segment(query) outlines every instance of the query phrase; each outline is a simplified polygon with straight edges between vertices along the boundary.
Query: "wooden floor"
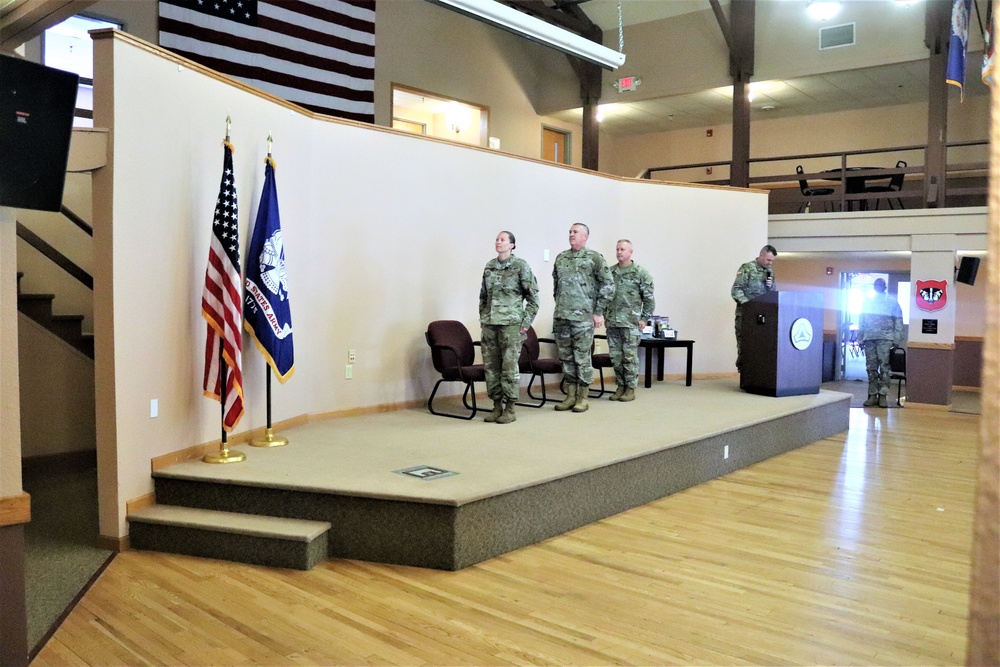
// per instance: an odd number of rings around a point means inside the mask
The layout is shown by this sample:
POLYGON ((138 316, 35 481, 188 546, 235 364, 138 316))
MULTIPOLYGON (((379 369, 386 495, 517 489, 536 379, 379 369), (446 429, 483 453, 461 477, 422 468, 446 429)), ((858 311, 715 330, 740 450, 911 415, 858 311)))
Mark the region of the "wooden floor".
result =
POLYGON ((965 655, 978 416, 931 411, 851 409, 851 430, 603 521, 455 573, 348 561, 330 561, 306 573, 143 552, 120 554, 35 659, 32 665, 294 665, 702 664, 709 665, 768 664, 960 665, 965 655))

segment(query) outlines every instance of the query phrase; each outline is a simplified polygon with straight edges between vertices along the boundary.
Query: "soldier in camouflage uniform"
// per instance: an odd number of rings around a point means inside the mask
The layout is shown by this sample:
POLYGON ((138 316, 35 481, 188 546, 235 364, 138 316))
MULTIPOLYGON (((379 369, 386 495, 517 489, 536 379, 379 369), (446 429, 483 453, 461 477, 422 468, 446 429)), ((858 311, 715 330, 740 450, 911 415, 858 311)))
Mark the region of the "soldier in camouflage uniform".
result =
POLYGON ((890 385, 890 349, 901 342, 903 337, 903 325, 901 308, 896 299, 886 294, 886 281, 879 277, 874 284, 875 295, 865 301, 859 323, 859 340, 863 341, 869 382, 868 389, 868 398, 863 405, 869 407, 876 406, 884 408, 888 407, 888 396, 890 385))
POLYGON ((642 329, 652 315, 655 305, 653 294, 653 281, 648 271, 632 261, 633 245, 628 239, 620 239, 616 245, 616 255, 618 262, 610 267, 615 286, 614 296, 606 317, 606 326, 610 355, 615 374, 617 387, 610 400, 626 402, 634 400, 638 374, 638 346, 642 329))
POLYGON ((494 402, 493 410, 483 421, 505 424, 515 421, 514 406, 519 396, 520 380, 518 362, 525 335, 539 308, 538 284, 528 263, 512 254, 515 244, 514 235, 507 231, 500 231, 494 244, 498 256, 487 263, 484 270, 480 294, 479 307, 482 332, 481 343, 488 395, 494 402))
POLYGON ((568 398, 554 407, 559 411, 585 412, 588 408, 587 389, 593 379, 592 352, 594 329, 604 325, 603 315, 613 296, 614 282, 601 254, 585 247, 590 234, 587 225, 578 223, 571 226, 569 233, 570 249, 560 253, 554 262, 553 275, 555 304, 553 328, 568 398))
POLYGON ((759 256, 755 259, 740 266, 730 292, 732 297, 736 301, 735 322, 735 331, 737 346, 737 357, 736 364, 738 371, 741 366, 741 340, 743 305, 749 301, 765 293, 776 289, 776 283, 773 276, 772 265, 774 259, 778 254, 773 245, 765 245, 760 251, 759 256))

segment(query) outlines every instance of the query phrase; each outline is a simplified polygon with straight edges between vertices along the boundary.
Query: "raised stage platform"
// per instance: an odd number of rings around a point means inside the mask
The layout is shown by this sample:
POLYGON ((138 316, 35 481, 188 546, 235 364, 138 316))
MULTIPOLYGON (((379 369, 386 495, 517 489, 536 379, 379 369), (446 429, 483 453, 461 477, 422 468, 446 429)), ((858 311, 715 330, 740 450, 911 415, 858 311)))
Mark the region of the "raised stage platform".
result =
POLYGON ((505 425, 486 424, 480 420, 462 421, 433 416, 423 408, 316 422, 279 432, 291 441, 287 447, 264 449, 241 445, 247 461, 219 466, 190 460, 154 472, 157 503, 330 522, 328 556, 451 570, 460 569, 565 532, 848 429, 851 395, 821 390, 817 395, 770 398, 740 392, 737 379, 697 380, 688 388, 681 379, 638 389, 636 401, 626 404, 594 399, 587 413, 554 412, 551 403, 540 409, 518 408, 516 423, 505 425), (449 473, 422 478, 401 472, 424 467, 449 473))

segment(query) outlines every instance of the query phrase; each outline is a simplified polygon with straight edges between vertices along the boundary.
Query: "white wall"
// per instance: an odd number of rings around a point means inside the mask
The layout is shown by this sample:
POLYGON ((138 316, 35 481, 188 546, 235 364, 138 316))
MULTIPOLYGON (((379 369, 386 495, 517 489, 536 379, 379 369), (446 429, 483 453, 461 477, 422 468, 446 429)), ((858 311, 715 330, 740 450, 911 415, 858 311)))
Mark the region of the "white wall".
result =
POLYGON ((0 207, 0 431, 3 435, 0 439, 0 499, 22 494, 20 438, 20 406, 18 376, 18 342, 16 292, 16 232, 14 212, 11 208, 0 207))
POLYGON ((24 458, 95 450, 94 362, 84 354, 50 332, 29 317, 18 313, 20 380, 21 405, 26 407, 21 414, 21 453, 24 458))
MULTIPOLYGON (((542 259, 567 247, 567 230, 574 221, 591 225, 590 246, 611 258, 616 239, 627 235, 637 242, 637 258, 654 272, 661 312, 699 341, 695 373, 732 371, 730 281, 738 264, 753 256, 766 238, 766 195, 762 193, 632 182, 356 124, 317 120, 154 54, 155 49, 123 36, 97 41, 96 124, 111 128, 113 165, 95 176, 95 255, 99 458, 102 478, 118 475, 112 499, 102 495, 102 535, 124 535, 124 502, 151 492, 150 458, 219 438, 219 405, 201 396, 205 326, 200 311, 211 219, 221 173, 221 143, 226 115, 231 113, 243 252, 262 183, 267 134, 272 131, 295 334, 296 374, 286 385, 273 385, 273 420, 358 407, 426 399, 435 379, 423 333, 431 319, 463 320, 478 338, 477 303, 482 267, 492 256, 496 231, 509 228, 518 236, 518 253, 533 265, 544 298, 537 328, 545 334, 551 324, 551 265, 542 259), (709 256, 725 269, 707 300, 682 294, 704 290, 704 260, 709 256), (358 351, 353 380, 343 380, 348 348, 358 351), (149 419, 149 400, 159 400, 159 418, 149 419)), ((247 412, 237 431, 265 425, 264 361, 246 340, 243 365, 247 412)))

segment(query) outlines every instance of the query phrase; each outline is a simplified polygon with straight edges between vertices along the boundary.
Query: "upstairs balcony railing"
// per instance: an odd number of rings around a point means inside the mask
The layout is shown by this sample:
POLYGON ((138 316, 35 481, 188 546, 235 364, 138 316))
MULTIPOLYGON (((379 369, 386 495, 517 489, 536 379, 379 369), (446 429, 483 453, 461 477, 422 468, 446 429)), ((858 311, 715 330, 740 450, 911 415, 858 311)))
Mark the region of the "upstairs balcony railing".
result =
MULTIPOLYGON (((925 177, 927 145, 900 146, 887 148, 754 158, 750 159, 750 187, 770 190, 769 214, 805 212, 843 212, 897 208, 917 209, 926 208, 930 200, 940 207, 985 206, 987 197, 989 141, 952 142, 946 145, 946 171, 944 184, 932 186, 925 177), (802 167, 802 173, 796 173, 796 167, 802 167)), ((713 185, 729 185, 728 171, 731 163, 718 161, 649 168, 641 174, 641 178, 713 185)))

